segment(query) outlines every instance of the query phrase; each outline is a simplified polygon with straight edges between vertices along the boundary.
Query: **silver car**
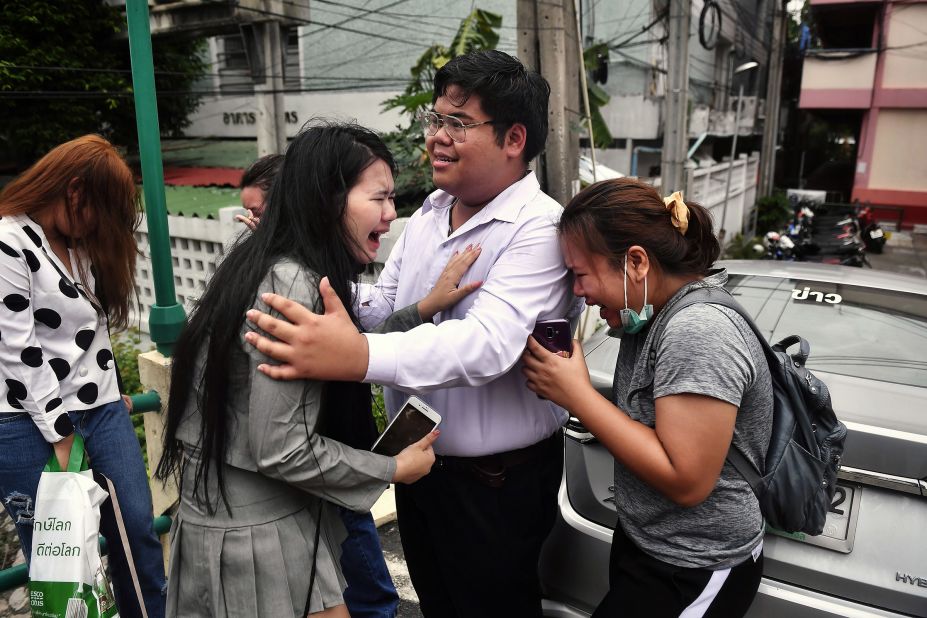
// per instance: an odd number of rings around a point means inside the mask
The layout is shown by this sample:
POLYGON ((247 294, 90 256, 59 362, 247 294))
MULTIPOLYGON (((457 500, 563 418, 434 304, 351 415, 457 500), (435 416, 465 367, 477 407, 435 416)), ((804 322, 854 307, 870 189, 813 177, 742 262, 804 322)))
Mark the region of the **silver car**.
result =
MULTIPOLYGON (((764 575, 749 617, 832 617, 927 616, 927 281, 880 271, 814 264, 761 261, 722 262, 731 275, 727 286, 772 342, 796 333, 811 341, 811 355, 807 366, 829 386, 835 411, 849 429, 839 484, 823 534, 815 537, 767 531, 764 575)), ((613 490, 613 458, 576 418, 571 418, 566 429, 564 478, 559 493, 559 517, 541 556, 540 571, 545 594, 544 615, 554 617, 588 617, 607 590, 610 541, 616 521, 613 490)), ((597 332, 584 346, 592 382, 602 394, 609 398, 620 339, 608 336, 607 327, 597 332)))

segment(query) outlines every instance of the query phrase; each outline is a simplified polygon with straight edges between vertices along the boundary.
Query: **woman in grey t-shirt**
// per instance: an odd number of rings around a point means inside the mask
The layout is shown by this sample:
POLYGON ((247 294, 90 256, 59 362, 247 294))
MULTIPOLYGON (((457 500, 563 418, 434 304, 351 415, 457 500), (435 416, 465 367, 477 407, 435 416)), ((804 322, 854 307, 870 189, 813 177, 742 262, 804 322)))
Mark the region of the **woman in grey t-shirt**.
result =
POLYGON ((716 305, 698 304, 679 311, 666 323, 657 342, 651 333, 673 305, 694 287, 723 286, 727 273, 709 270, 721 251, 707 210, 696 204, 685 204, 679 192, 664 200, 652 187, 634 180, 620 179, 596 183, 577 195, 565 209, 559 226, 566 263, 575 275, 574 292, 596 306, 610 326, 623 330, 611 402, 592 387, 578 342, 570 359, 554 355, 530 340, 524 358, 529 387, 576 415, 615 458, 615 486, 618 515, 610 562, 610 590, 593 616, 742 616, 756 593, 762 573, 763 518, 751 487, 725 459, 732 441, 760 469, 769 440, 772 420, 772 386, 763 351, 750 328, 736 312, 716 305))

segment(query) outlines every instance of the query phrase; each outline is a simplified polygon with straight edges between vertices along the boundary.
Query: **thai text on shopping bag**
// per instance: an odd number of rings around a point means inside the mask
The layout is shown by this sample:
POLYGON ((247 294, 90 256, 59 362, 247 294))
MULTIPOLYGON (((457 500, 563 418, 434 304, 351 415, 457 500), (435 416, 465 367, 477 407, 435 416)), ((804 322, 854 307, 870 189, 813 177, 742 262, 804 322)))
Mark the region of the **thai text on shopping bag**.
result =
POLYGON ((61 471, 56 456, 52 454, 41 476, 36 496, 29 586, 32 615, 37 618, 113 618, 118 616, 113 596, 102 565, 99 549, 100 506, 109 495, 94 480, 89 469, 82 438, 75 434, 67 470, 61 471))

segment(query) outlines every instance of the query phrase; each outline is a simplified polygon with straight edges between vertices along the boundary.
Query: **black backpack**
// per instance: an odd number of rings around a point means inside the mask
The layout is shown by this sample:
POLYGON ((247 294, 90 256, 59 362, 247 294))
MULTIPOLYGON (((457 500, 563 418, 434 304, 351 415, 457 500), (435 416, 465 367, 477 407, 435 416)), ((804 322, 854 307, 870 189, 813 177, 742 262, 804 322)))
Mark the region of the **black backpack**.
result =
POLYGON ((846 427, 836 418, 827 386, 804 367, 810 352, 810 344, 798 335, 791 335, 771 347, 744 308, 723 288, 697 287, 682 297, 661 320, 651 339, 655 345, 669 320, 675 313, 693 304, 708 303, 727 307, 738 312, 750 326, 764 350, 772 379, 774 402, 772 434, 765 460, 765 472, 761 473, 732 443, 726 458, 749 483, 757 497, 764 517, 769 525, 783 531, 817 535, 821 533, 836 489, 836 480, 847 432, 846 427), (800 345, 797 354, 789 354, 786 350, 796 344, 800 345))

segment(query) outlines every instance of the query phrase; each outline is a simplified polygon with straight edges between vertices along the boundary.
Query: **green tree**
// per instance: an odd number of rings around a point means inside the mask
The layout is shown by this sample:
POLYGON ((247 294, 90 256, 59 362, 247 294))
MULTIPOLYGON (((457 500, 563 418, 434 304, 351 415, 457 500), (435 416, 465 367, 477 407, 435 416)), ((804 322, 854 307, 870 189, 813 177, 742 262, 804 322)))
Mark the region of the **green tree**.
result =
POLYGON ((399 109, 407 118, 406 124, 383 136, 386 143, 395 157, 399 172, 396 178, 396 198, 397 210, 400 216, 410 215, 418 208, 432 187, 430 164, 425 149, 425 138, 416 117, 432 103, 434 74, 454 57, 482 49, 494 49, 500 40, 497 30, 502 24, 502 16, 476 8, 463 19, 450 45, 435 44, 425 51, 410 70, 411 77, 403 93, 383 102, 384 109, 399 109))
POLYGON ((608 43, 599 43, 585 49, 583 53, 584 68, 587 73, 587 93, 590 110, 590 114, 594 136, 594 145, 598 148, 607 148, 611 146, 613 137, 601 113, 601 109, 610 102, 610 96, 597 82, 604 83, 605 76, 602 69, 603 63, 607 72, 609 54, 608 43))
POLYGON ((757 212, 757 230, 760 234, 764 234, 769 231, 781 231, 794 215, 793 209, 790 205, 785 192, 780 189, 776 189, 772 194, 758 199, 756 204, 757 212))
MULTIPOLYGON (((83 134, 96 132, 123 146, 134 148, 137 141, 127 38, 118 36, 125 27, 125 21, 119 10, 100 0, 3 0, 0 4, 0 115, 4 120, 0 127, 0 147, 6 158, 22 167, 57 144, 83 134)), ((176 135, 189 124, 188 116, 199 105, 199 96, 190 89, 205 72, 207 66, 202 53, 204 40, 155 38, 153 45, 160 127, 166 135, 176 135)))
POLYGON ((762 238, 758 237, 747 237, 738 232, 730 241, 724 249, 722 257, 725 259, 759 259, 763 257, 765 252, 762 243, 762 238))
POLYGON ((432 45, 424 52, 410 70, 411 78, 403 93, 389 99, 382 104, 386 110, 398 108, 414 121, 415 115, 432 103, 434 74, 452 58, 482 49, 494 49, 499 42, 499 34, 495 31, 502 26, 502 16, 479 9, 475 9, 463 19, 449 47, 439 44, 432 45))

